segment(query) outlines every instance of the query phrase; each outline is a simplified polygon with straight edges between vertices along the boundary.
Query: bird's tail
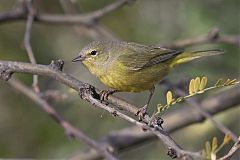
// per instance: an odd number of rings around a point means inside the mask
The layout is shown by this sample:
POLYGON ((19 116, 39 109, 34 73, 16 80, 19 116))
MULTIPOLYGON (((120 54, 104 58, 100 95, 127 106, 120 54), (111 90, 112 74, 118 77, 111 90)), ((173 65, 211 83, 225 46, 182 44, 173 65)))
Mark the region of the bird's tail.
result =
POLYGON ((224 52, 223 50, 213 49, 211 50, 205 50, 197 51, 189 52, 185 52, 177 56, 173 62, 172 63, 172 67, 174 67, 176 65, 188 62, 193 60, 196 59, 203 57, 205 57, 215 55, 223 54, 224 52))

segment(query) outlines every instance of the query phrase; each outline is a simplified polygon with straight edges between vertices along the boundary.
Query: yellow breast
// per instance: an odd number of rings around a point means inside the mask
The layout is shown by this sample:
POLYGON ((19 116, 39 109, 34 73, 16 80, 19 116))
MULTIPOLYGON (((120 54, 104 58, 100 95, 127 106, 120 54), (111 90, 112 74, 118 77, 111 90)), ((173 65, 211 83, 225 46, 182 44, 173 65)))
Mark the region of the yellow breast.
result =
POLYGON ((117 63, 112 64, 114 65, 108 66, 99 67, 94 66, 88 67, 88 68, 92 74, 96 75, 100 80, 103 83, 110 88, 125 92, 139 92, 152 89, 156 83, 160 81, 169 71, 168 65, 161 65, 163 64, 155 65, 154 66, 144 69, 143 69, 136 71, 131 70, 125 66, 122 65, 117 63))
POLYGON ((98 77, 101 81, 103 83, 109 87, 120 91, 129 92, 139 92, 147 90, 149 90, 154 87, 154 85, 162 79, 169 71, 169 69, 165 67, 156 65, 155 67, 147 68, 149 69, 144 69, 137 71, 130 71, 129 69, 122 66, 111 67, 111 68, 107 70, 108 71, 103 74, 99 75, 98 77))

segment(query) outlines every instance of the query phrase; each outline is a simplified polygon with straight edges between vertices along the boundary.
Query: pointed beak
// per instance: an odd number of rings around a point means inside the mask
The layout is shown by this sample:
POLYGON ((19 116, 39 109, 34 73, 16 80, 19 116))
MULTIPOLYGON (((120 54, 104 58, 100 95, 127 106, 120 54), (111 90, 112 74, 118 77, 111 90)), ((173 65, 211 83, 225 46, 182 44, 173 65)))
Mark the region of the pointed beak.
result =
POLYGON ((73 62, 83 61, 83 60, 87 57, 80 55, 78 56, 71 61, 73 62))

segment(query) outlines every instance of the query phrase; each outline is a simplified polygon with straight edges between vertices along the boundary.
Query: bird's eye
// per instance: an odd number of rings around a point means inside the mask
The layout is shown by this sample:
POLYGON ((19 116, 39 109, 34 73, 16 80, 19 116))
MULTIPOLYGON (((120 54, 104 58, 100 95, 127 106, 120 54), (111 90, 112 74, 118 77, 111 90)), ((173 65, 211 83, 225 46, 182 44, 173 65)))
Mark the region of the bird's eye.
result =
POLYGON ((96 56, 97 52, 98 51, 94 50, 93 51, 92 50, 90 54, 94 56, 95 54, 96 56))

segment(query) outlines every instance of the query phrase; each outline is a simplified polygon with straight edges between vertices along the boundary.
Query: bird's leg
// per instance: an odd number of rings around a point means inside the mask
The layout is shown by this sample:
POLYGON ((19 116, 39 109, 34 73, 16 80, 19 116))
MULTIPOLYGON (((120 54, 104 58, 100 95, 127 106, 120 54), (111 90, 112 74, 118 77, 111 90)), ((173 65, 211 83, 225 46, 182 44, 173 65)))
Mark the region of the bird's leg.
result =
POLYGON ((102 90, 100 93, 100 101, 102 102, 108 100, 108 96, 120 91, 116 90, 102 90))
POLYGON ((141 121, 147 113, 147 110, 152 97, 154 93, 155 87, 154 87, 148 91, 150 91, 150 93, 149 97, 146 104, 147 105, 145 105, 141 108, 139 109, 135 115, 139 117, 139 121, 141 121))

